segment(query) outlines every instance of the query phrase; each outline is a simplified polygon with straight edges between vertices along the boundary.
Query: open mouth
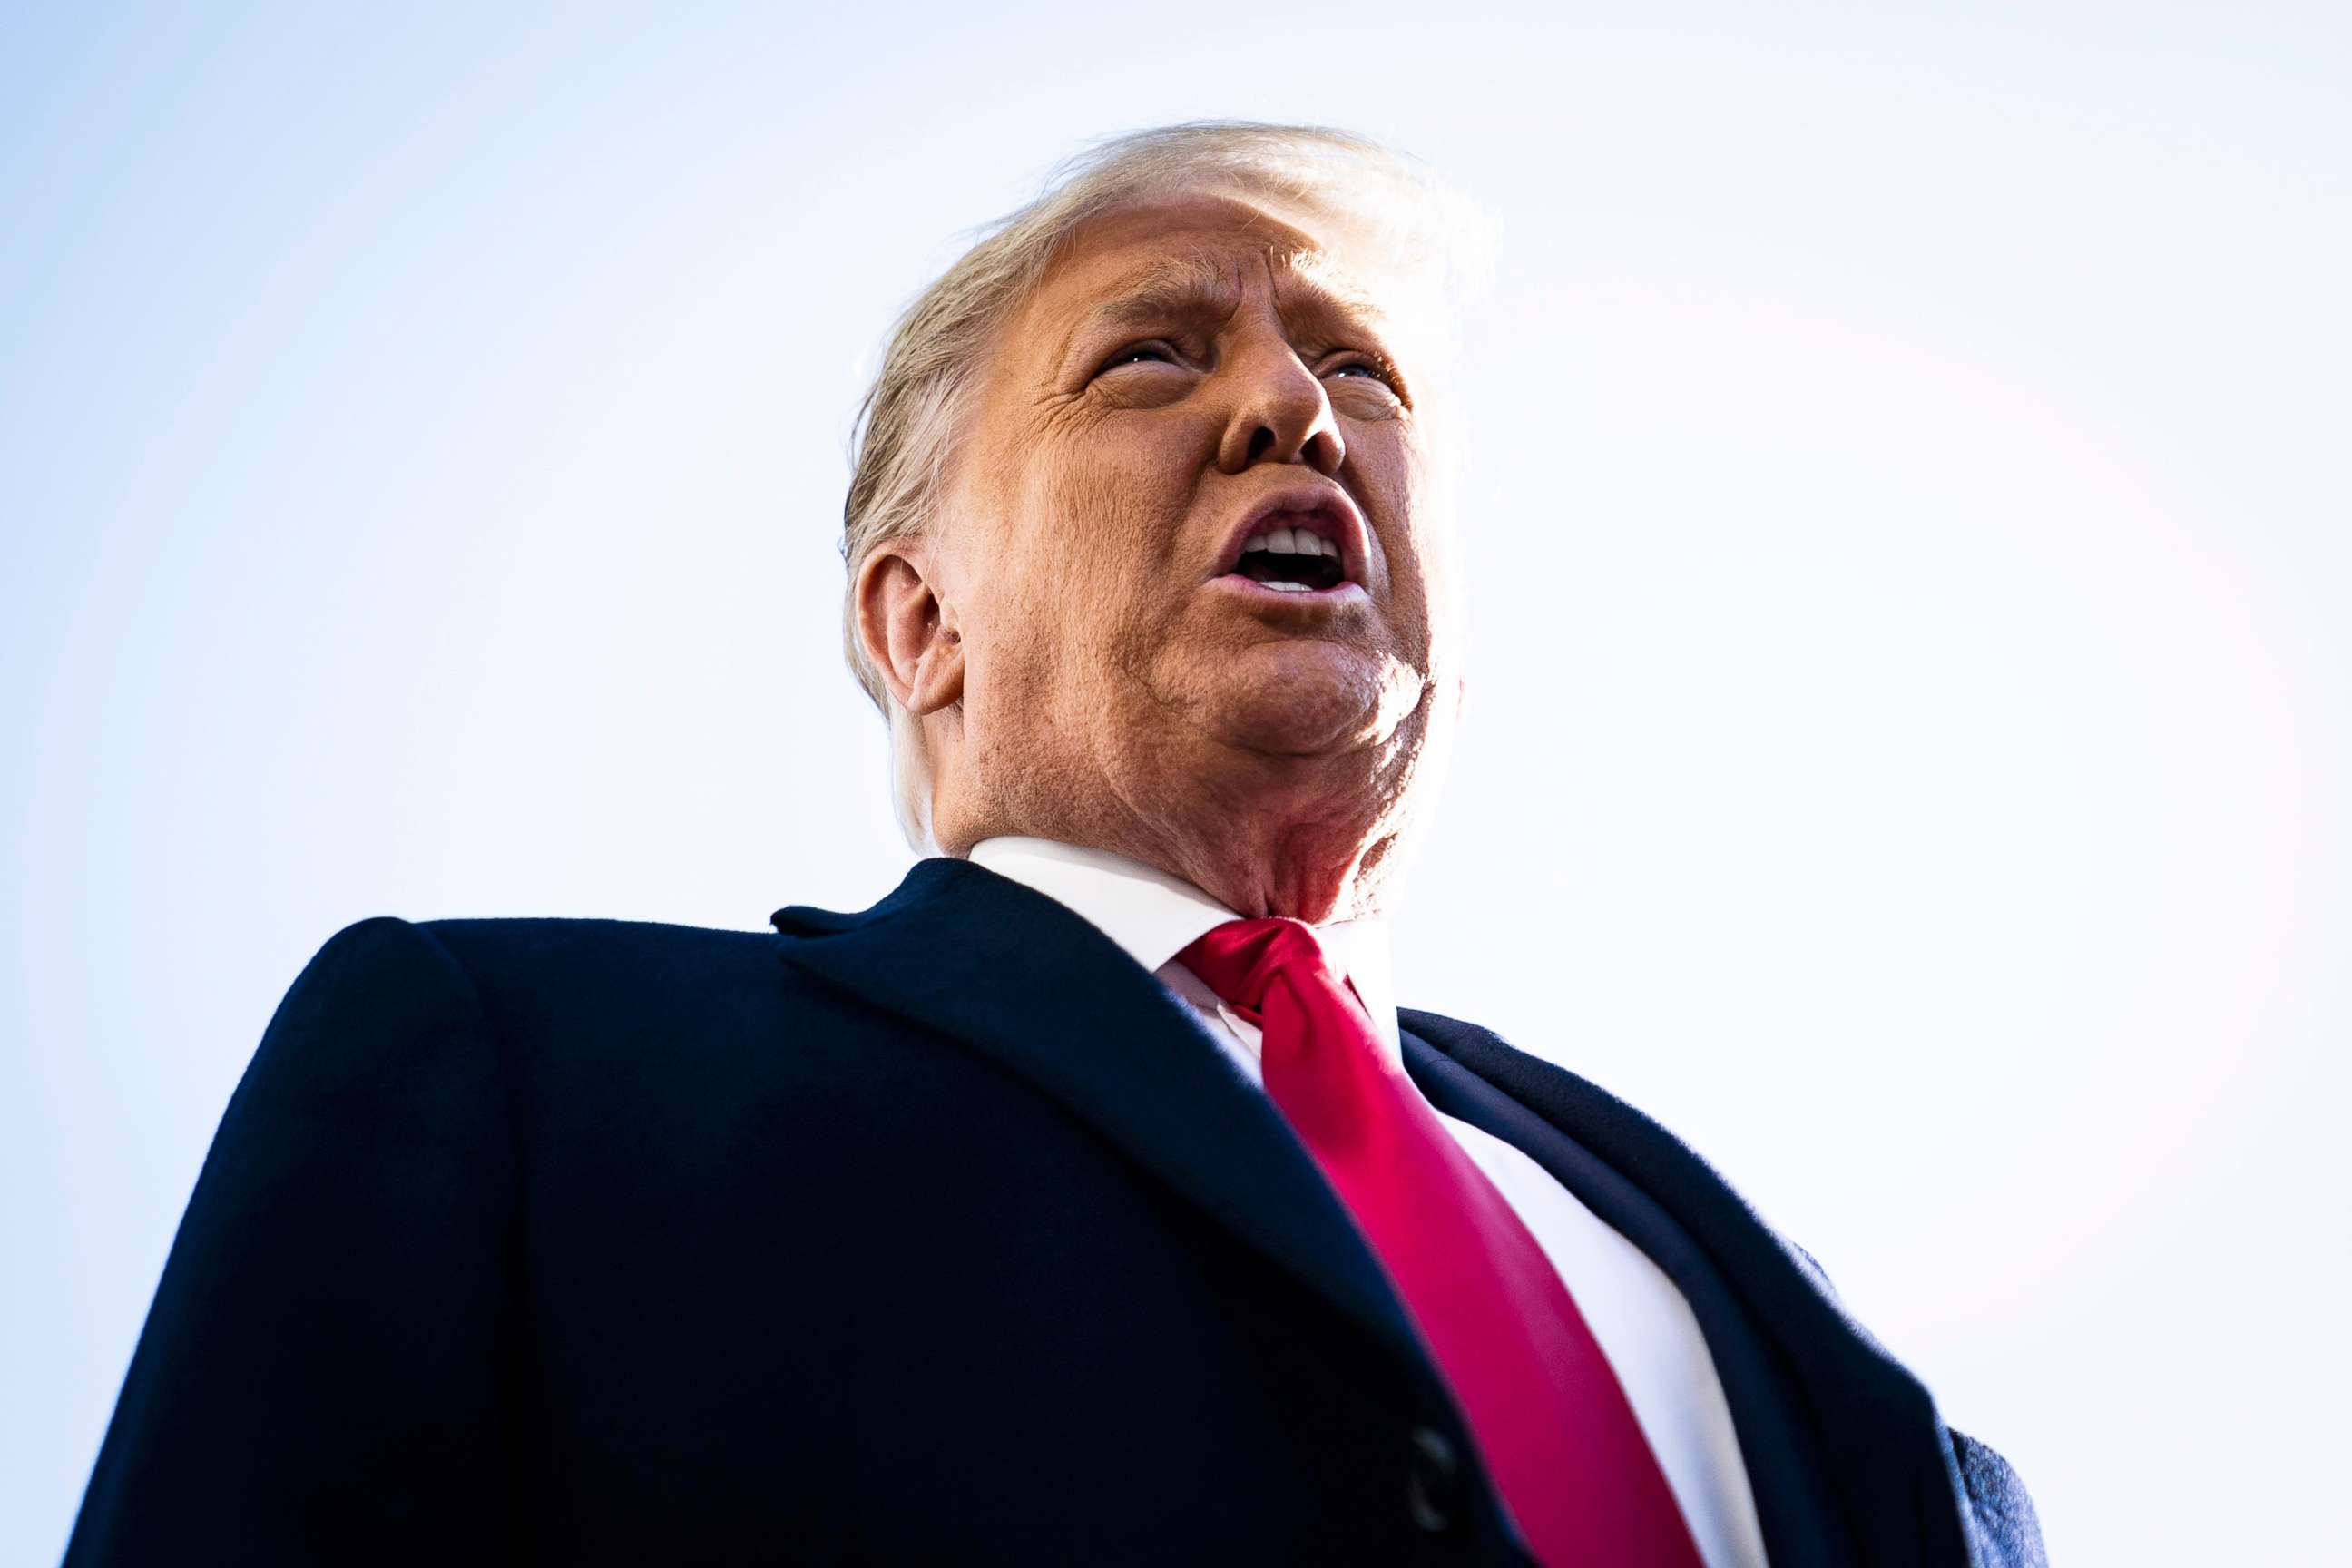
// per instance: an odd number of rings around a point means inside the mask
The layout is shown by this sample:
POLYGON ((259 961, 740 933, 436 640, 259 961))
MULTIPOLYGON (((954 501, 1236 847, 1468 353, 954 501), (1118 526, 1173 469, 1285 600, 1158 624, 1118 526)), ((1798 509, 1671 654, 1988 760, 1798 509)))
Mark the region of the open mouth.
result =
POLYGON ((1325 510, 1279 512, 1268 518, 1245 539, 1232 574, 1277 592, 1311 593, 1330 590, 1349 581, 1336 522, 1325 510))

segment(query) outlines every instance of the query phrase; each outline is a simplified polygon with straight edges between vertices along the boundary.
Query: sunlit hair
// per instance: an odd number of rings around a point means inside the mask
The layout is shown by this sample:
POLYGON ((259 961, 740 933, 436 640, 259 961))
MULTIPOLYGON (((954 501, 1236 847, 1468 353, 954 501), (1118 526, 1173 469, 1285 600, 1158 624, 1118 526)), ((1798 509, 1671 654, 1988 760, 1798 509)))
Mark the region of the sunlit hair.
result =
POLYGON ((861 402, 851 431, 852 479, 844 510, 845 641, 848 665, 890 725, 896 815, 909 842, 919 853, 931 848, 929 765, 919 723, 895 702, 859 637, 855 584, 866 559, 884 542, 922 534, 935 522, 948 493, 976 388, 996 335, 1086 220, 1124 203, 1181 193, 1229 195, 1324 225, 1376 263, 1390 307, 1412 295, 1425 312, 1484 268, 1483 226, 1471 204, 1415 163, 1361 135, 1334 129, 1234 121, 1199 121, 1136 132, 1099 142, 1055 169, 1037 200, 981 230, 981 239, 911 303, 892 328, 875 382, 861 402))

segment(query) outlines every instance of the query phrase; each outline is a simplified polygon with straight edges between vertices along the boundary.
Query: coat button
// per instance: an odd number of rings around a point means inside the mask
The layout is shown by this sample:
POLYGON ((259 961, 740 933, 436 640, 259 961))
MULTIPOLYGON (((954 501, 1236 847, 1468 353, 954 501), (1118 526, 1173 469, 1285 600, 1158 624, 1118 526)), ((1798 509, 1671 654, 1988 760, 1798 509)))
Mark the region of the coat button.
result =
POLYGON ((1454 1447, 1443 1434, 1429 1426, 1415 1426, 1411 1433, 1412 1448, 1407 1476, 1407 1503, 1412 1521, 1422 1530, 1436 1534, 1452 1528, 1457 1506, 1457 1461, 1454 1447))

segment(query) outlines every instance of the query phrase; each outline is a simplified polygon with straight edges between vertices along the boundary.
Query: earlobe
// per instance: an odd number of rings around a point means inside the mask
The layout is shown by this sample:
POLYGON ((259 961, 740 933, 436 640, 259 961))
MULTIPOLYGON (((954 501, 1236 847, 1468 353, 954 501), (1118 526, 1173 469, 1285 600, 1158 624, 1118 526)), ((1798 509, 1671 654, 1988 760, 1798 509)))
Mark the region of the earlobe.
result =
POLYGON ((880 546, 862 565, 857 586, 858 631, 863 647, 898 703, 918 717, 961 700, 963 679, 962 639, 951 608, 945 604, 926 572, 929 562, 918 539, 880 546))

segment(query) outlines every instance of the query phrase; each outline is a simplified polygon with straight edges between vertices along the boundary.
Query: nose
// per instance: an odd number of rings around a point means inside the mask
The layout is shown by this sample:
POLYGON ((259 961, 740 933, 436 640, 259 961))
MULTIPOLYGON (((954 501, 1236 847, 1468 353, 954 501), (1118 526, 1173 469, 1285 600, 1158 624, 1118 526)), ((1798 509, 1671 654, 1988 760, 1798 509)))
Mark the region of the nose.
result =
POLYGON ((1323 383, 1302 363, 1286 340, 1255 344, 1227 367, 1236 387, 1219 447, 1218 466, 1226 474, 1236 474, 1259 462, 1306 463, 1326 477, 1336 477, 1345 456, 1345 445, 1323 383))

